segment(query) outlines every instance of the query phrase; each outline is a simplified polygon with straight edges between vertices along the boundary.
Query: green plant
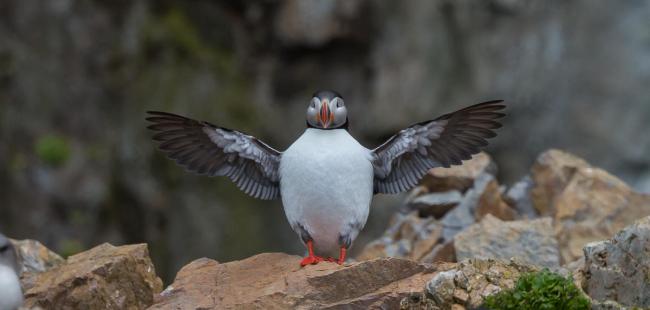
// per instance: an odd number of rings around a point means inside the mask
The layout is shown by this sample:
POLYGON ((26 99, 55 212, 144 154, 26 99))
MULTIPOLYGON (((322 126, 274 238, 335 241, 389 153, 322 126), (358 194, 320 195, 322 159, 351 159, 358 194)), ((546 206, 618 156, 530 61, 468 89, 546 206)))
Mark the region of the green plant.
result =
POLYGON ((69 159, 70 153, 70 147, 67 140, 63 137, 56 135, 47 135, 42 137, 41 137, 36 141, 35 150, 39 158, 46 164, 53 167, 58 167, 63 165, 69 159))
POLYGON ((510 290, 505 290, 497 294, 487 297, 485 301, 485 307, 496 310, 523 309, 564 309, 569 310, 590 309, 590 304, 588 299, 584 297, 580 290, 576 287, 571 278, 565 278, 558 274, 550 272, 547 268, 539 272, 524 274, 516 283, 514 288, 510 290))

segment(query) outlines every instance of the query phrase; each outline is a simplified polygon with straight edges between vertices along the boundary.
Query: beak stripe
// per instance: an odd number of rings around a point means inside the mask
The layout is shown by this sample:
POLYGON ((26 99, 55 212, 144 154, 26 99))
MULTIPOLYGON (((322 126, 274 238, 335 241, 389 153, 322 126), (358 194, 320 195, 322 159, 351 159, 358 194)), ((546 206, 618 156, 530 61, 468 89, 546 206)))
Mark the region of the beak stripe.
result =
POLYGON ((320 114, 320 119, 322 124, 324 128, 327 128, 329 126, 330 120, 330 112, 328 107, 328 103, 325 101, 323 101, 322 104, 320 114))

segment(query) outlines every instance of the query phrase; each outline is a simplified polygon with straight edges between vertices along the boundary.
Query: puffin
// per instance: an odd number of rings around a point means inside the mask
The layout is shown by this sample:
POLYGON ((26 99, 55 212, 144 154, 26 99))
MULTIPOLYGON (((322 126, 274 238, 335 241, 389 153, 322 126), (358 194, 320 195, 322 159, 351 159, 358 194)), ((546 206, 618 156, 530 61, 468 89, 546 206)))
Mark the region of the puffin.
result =
POLYGON ((343 264, 353 242, 366 223, 374 194, 395 194, 413 189, 430 169, 461 164, 488 145, 487 139, 496 137, 495 130, 502 126, 498 120, 506 115, 500 111, 506 108, 501 99, 479 103, 433 119, 416 123, 398 132, 374 149, 365 148, 350 134, 348 112, 343 97, 335 91, 323 90, 314 93, 306 110, 306 128, 302 135, 282 153, 255 137, 242 132, 175 114, 158 111, 148 111, 149 129, 155 132, 151 138, 158 143, 158 149, 189 172, 209 176, 226 176, 243 192, 258 199, 269 200, 280 198, 288 222, 307 249, 307 255, 299 264, 304 266, 325 261, 343 264))
POLYGON ((0 234, 0 310, 17 310, 23 303, 23 296, 18 274, 19 274, 19 266, 17 260, 17 255, 14 247, 10 241, 2 234, 0 234))

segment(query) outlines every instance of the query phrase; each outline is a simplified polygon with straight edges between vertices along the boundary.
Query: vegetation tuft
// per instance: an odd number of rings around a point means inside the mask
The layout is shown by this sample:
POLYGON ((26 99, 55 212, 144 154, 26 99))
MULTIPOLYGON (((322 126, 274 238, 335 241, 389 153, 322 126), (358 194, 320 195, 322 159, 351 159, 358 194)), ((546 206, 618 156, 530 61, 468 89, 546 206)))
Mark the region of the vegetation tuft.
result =
POLYGON ((53 167, 59 167, 66 163, 70 156, 70 149, 68 141, 63 137, 56 135, 48 135, 41 137, 36 141, 35 150, 39 158, 46 164, 53 167))
POLYGON ((571 278, 565 278, 558 274, 550 272, 547 268, 539 272, 526 274, 519 278, 513 289, 509 290, 505 290, 495 295, 487 297, 485 303, 485 308, 496 310, 524 309, 562 309, 569 310, 590 309, 590 304, 588 299, 584 297, 581 291, 576 287, 571 278))

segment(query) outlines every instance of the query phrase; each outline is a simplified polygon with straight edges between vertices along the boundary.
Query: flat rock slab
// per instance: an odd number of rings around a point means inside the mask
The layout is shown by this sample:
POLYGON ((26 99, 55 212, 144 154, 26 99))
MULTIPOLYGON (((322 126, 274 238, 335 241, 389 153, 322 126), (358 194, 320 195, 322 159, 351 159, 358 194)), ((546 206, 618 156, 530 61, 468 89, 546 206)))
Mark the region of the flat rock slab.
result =
POLYGON ((515 257, 523 263, 547 267, 560 267, 560 255, 558 249, 558 244, 553 231, 552 220, 548 217, 534 220, 502 221, 489 214, 481 221, 469 227, 455 236, 454 241, 455 252, 458 260, 473 258, 489 258, 505 260, 515 257))
POLYGON ((103 244, 88 251, 69 257, 66 262, 44 272, 38 273, 33 276, 33 286, 25 292, 25 306, 29 308, 40 307, 44 309, 144 309, 153 303, 154 296, 162 290, 162 281, 156 276, 154 267, 149 257, 146 244, 139 244, 116 247, 109 244, 103 244))
POLYGON ((401 259, 384 258, 341 266, 331 263, 322 263, 301 268, 299 264, 301 257, 278 253, 264 253, 242 260, 221 264, 213 260, 205 258, 199 259, 187 265, 179 271, 174 282, 157 297, 155 303, 150 309, 289 309, 320 309, 379 308, 394 309, 399 307, 400 300, 414 291, 419 291, 432 276, 434 270, 432 266, 401 259))

